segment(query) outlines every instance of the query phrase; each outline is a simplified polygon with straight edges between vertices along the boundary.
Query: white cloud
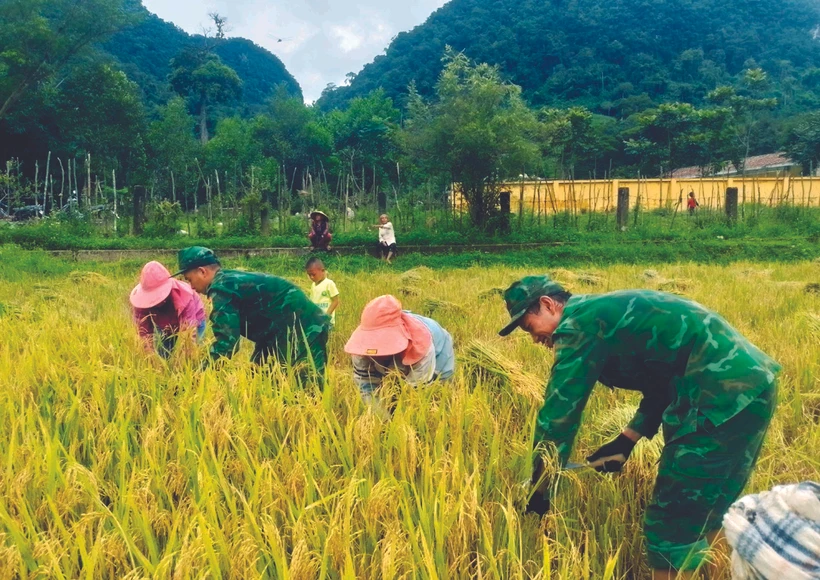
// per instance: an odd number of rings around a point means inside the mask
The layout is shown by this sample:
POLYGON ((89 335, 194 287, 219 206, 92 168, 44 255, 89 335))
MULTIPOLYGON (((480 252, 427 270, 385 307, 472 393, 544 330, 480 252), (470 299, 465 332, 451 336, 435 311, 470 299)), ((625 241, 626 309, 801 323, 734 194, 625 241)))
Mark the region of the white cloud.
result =
POLYGON ((340 47, 343 52, 350 52, 360 47, 364 41, 364 37, 356 32, 353 26, 332 26, 331 31, 338 41, 340 47))

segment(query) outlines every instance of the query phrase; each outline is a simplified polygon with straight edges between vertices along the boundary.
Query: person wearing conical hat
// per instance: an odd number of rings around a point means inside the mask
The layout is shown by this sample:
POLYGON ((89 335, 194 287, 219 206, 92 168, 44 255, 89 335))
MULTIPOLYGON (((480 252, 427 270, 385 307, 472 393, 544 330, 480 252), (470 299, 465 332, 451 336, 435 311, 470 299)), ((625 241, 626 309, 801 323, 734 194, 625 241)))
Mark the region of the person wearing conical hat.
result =
POLYGON ((182 274, 196 291, 209 297, 213 305, 210 320, 215 340, 210 349, 211 360, 231 358, 238 348, 241 336, 255 343, 251 361, 262 365, 270 356, 283 365, 297 365, 301 367, 299 377, 305 381, 313 380, 319 387, 323 387, 327 355, 326 349, 330 320, 296 285, 282 278, 262 273, 223 269, 213 250, 195 245, 179 251, 179 270, 174 276, 182 274))
POLYGON ((329 217, 321 211, 316 210, 310 213, 311 224, 311 228, 309 232, 308 237, 311 243, 311 249, 318 250, 322 250, 326 251, 330 249, 330 243, 332 240, 332 235, 329 228, 329 217))
MULTIPOLYGON (((777 401, 776 375, 781 366, 751 343, 718 314, 684 297, 651 290, 625 290, 601 294, 573 295, 548 276, 528 276, 512 284, 503 294, 511 320, 498 334, 505 336, 520 327, 538 344, 555 349, 554 359, 543 405, 536 418, 534 444, 548 443, 555 449, 559 466, 567 463, 589 397, 595 384, 640 392, 643 397, 630 423, 612 440, 586 458, 589 466, 603 472, 620 472, 640 438, 652 438, 662 426, 665 442, 651 499, 644 514, 644 534, 649 566, 653 569, 653 579, 691 578, 694 570, 708 560, 710 547, 721 537, 721 519, 743 489, 752 473, 777 401)), ((544 464, 538 457, 532 478, 536 489, 526 510, 542 515, 549 510, 549 479, 544 477, 544 464)))
POLYGON ((360 323, 343 348, 352 358, 354 380, 366 402, 374 401, 373 395, 387 373, 396 370, 402 375, 407 383, 414 386, 451 378, 455 370, 455 359, 452 336, 434 320, 403 310, 400 301, 391 295, 384 295, 370 301, 363 310, 360 323))
POLYGON ((146 350, 154 349, 165 358, 169 356, 179 336, 194 333, 198 340, 203 339, 206 322, 206 316, 202 301, 197 293, 188 285, 173 278, 168 270, 159 262, 151 261, 142 268, 139 284, 132 291, 130 295, 133 317, 146 350))

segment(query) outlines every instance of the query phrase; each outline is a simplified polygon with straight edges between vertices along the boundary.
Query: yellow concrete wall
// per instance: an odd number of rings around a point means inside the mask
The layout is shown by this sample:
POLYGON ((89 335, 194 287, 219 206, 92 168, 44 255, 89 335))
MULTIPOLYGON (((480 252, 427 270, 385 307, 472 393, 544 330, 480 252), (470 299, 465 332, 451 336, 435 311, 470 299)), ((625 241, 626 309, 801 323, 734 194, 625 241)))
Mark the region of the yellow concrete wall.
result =
MULTIPOLYGON (((772 177, 668 179, 640 179, 565 181, 537 181, 507 182, 502 188, 511 192, 511 211, 517 214, 522 203, 526 212, 546 214, 574 209, 578 211, 614 211, 617 205, 617 190, 622 186, 630 189, 630 206, 634 208, 638 204, 645 209, 654 209, 663 207, 685 209, 688 192, 693 191, 702 208, 723 208, 726 187, 738 187, 738 203, 758 203, 771 206, 783 203, 820 207, 820 177, 782 177, 772 177)), ((462 204, 456 199, 456 207, 462 204)))

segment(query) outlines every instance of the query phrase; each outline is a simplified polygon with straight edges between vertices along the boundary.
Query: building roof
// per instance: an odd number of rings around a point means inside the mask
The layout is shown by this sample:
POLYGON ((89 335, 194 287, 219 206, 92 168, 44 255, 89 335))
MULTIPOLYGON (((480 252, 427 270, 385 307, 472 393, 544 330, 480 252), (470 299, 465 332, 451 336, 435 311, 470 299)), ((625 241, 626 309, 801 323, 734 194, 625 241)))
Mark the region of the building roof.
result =
MULTIPOLYGON (((769 154, 746 157, 745 166, 746 171, 759 171, 768 169, 772 170, 791 167, 797 165, 797 163, 788 158, 785 153, 771 153, 769 154)), ((675 170, 672 174, 672 178, 696 178, 703 177, 702 168, 697 166, 692 166, 675 170)), ((724 176, 737 174, 741 172, 734 167, 733 163, 728 163, 724 169, 714 174, 706 173, 705 175, 711 175, 724 176)))

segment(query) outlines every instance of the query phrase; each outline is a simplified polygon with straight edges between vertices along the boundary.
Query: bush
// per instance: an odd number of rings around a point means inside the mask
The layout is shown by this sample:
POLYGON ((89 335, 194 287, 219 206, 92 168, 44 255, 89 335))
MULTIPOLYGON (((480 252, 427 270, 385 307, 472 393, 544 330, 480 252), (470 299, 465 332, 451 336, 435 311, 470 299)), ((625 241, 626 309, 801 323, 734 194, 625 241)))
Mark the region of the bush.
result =
POLYGON ((183 214, 182 209, 179 203, 163 200, 151 206, 148 213, 148 220, 144 229, 144 235, 150 238, 164 238, 176 236, 179 232, 180 228, 180 224, 183 214))

